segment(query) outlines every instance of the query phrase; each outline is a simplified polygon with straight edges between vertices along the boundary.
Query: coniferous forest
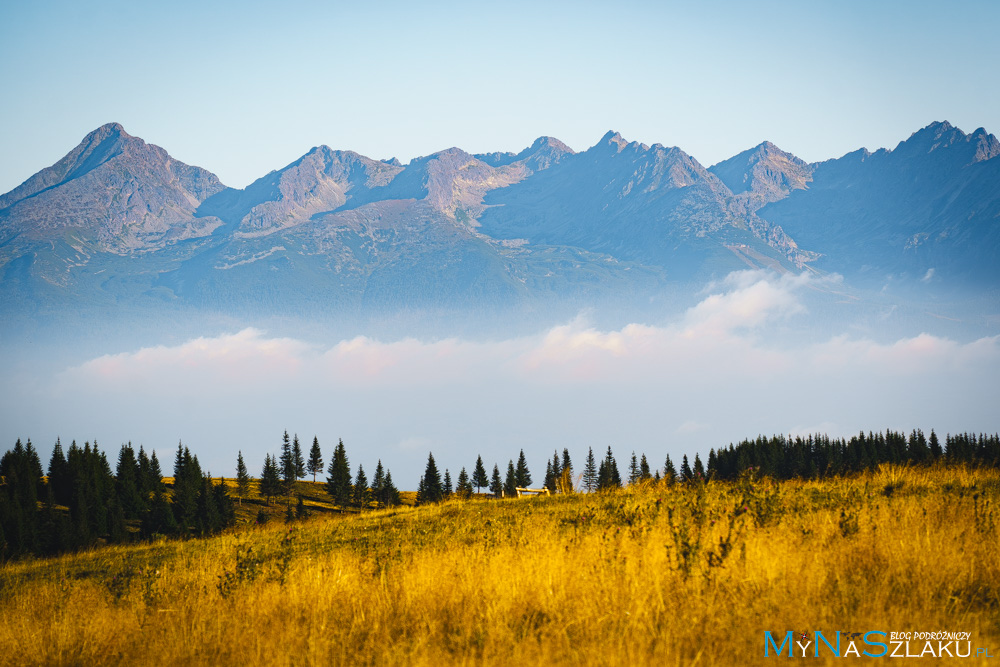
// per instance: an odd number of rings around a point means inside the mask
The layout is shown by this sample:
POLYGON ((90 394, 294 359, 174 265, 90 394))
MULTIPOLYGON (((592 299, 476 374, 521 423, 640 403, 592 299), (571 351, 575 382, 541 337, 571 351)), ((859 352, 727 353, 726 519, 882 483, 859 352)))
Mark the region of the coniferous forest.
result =
MULTIPOLYGON (((131 444, 121 445, 114 468, 95 442, 78 446, 75 441, 65 451, 57 439, 45 471, 33 443, 19 441, 0 458, 0 561, 27 555, 51 555, 98 545, 170 536, 186 538, 211 535, 235 524, 236 513, 229 486, 203 471, 195 454, 178 443, 170 479, 165 479, 155 452, 148 456, 141 445, 137 453, 131 444)), ((590 447, 583 468, 576 475, 568 448, 548 459, 542 486, 552 493, 609 491, 627 485, 655 483, 698 483, 736 479, 746 470, 777 480, 812 479, 850 475, 878 468, 881 464, 928 465, 938 462, 1000 468, 1000 436, 965 433, 945 436, 943 443, 932 429, 928 437, 919 429, 906 434, 889 430, 840 439, 819 435, 805 437, 763 436, 709 452, 707 467, 696 453, 692 463, 685 454, 678 469, 668 455, 662 467, 651 470, 646 454, 631 454, 624 481, 610 445, 599 462, 590 447)), ((489 476, 479 455, 470 475, 463 466, 453 486, 450 470, 440 473, 432 453, 417 486, 416 504, 469 498, 486 488, 492 497, 513 496, 533 482, 523 449, 516 462, 509 460, 504 478, 495 463, 489 476)), ((357 511, 400 504, 400 493, 380 459, 370 482, 362 465, 353 476, 343 440, 336 445, 326 473, 325 491, 336 506, 357 511)), ((289 516, 305 516, 301 495, 294 514, 291 507, 297 480, 324 471, 323 453, 315 437, 307 458, 297 438, 284 433, 279 456, 266 455, 256 487, 258 495, 268 505, 277 499, 286 501, 289 516)), ((251 479, 240 451, 237 456, 235 487, 239 502, 249 494, 251 479)))

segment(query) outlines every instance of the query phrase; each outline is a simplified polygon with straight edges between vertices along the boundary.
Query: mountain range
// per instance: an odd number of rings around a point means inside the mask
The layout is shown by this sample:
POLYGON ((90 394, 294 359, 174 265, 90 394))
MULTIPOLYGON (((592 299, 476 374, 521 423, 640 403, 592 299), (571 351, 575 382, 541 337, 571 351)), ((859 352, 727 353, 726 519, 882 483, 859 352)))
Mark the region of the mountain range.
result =
POLYGON ((934 122, 888 150, 859 150, 826 162, 808 163, 766 142, 708 168, 679 148, 630 142, 611 131, 586 151, 575 152, 557 139, 543 136, 519 153, 469 154, 455 147, 402 164, 320 146, 242 189, 227 188, 212 172, 180 162, 112 122, 93 131, 65 157, 0 197, 0 309, 24 317, 121 309, 196 308, 234 314, 320 314, 334 318, 421 311, 482 312, 542 312, 556 303, 575 307, 601 301, 643 303, 670 288, 718 277, 745 267, 841 274, 849 284, 876 289, 886 284, 993 290, 1000 284, 1000 142, 981 128, 969 135, 945 122, 934 122))

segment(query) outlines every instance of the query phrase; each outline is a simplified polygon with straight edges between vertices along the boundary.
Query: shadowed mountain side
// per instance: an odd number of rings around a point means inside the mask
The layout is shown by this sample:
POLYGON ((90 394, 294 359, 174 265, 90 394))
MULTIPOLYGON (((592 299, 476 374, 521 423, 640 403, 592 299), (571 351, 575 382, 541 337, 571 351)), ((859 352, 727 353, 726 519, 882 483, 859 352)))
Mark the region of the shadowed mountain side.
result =
POLYGON ((793 191, 788 197, 769 204, 757 212, 762 218, 787 230, 799 243, 824 255, 814 266, 866 282, 879 283, 894 279, 968 281, 995 286, 1000 282, 1000 268, 995 259, 1000 240, 1000 143, 981 128, 969 136, 947 123, 935 123, 919 131, 890 151, 883 149, 871 153, 863 149, 833 160, 813 165, 813 179, 806 189, 793 191))
POLYGON ((707 262, 707 273, 755 265, 790 266, 790 262, 747 227, 746 221, 729 213, 727 202, 732 195, 723 183, 680 149, 626 142, 618 133, 608 133, 598 144, 587 151, 564 158, 558 164, 517 185, 489 193, 485 201, 488 207, 479 220, 483 233, 500 238, 525 238, 528 242, 581 247, 589 251, 606 253, 623 260, 665 267, 669 275, 689 277, 707 262))

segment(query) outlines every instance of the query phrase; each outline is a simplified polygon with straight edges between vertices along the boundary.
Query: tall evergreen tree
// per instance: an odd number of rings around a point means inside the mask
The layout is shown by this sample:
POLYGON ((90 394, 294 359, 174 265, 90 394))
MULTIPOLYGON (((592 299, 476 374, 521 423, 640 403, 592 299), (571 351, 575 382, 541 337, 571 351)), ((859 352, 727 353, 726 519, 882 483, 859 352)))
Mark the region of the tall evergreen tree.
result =
POLYGON ((326 484, 327 492, 338 506, 344 507, 349 504, 352 493, 352 479, 345 447, 341 438, 336 447, 328 469, 328 475, 326 484))
POLYGON ((48 472, 49 484, 53 491, 54 497, 56 502, 63 505, 68 505, 72 496, 72 480, 69 473, 68 465, 61 446, 59 438, 57 438, 49 464, 48 472))
POLYGON ((592 447, 589 448, 582 479, 584 487, 588 493, 596 490, 598 479, 598 470, 593 453, 592 447))
POLYGON ((521 449, 516 469, 516 476, 517 486, 524 488, 530 487, 532 480, 530 472, 528 468, 525 455, 523 449, 521 449))
POLYGON ((680 481, 686 483, 692 481, 694 475, 692 470, 688 461, 687 455, 685 454, 682 459, 682 463, 680 473, 680 481))
POLYGON ((640 460, 640 481, 646 481, 651 479, 651 474, 649 464, 647 460, 646 455, 643 453, 640 460))
POLYGON ((669 485, 675 484, 677 480, 677 471, 668 453, 667 457, 666 457, 663 480, 669 485))
POLYGON ((292 459, 294 467, 294 475, 296 480, 306 477, 306 465, 297 434, 295 434, 293 439, 292 452, 292 459))
POLYGON ((568 471, 568 476, 572 479, 574 471, 570 455, 568 448, 564 448, 562 456, 562 471, 568 471))
POLYGON ((510 460, 508 466, 506 477, 503 489, 503 493, 505 497, 517 497, 517 493, 516 489, 519 485, 517 481, 517 474, 512 460, 510 460))
POLYGON ((490 482, 489 490, 496 498, 500 498, 503 492, 503 486, 499 469, 497 464, 495 463, 490 482))
POLYGON ((323 471, 323 460, 321 450, 318 441, 318 437, 314 436, 314 437, 307 464, 307 469, 309 473, 313 475, 315 484, 317 474, 323 471))
POLYGON ((450 473, 447 468, 444 474, 444 478, 443 493, 445 498, 451 497, 453 493, 453 488, 450 473))
POLYGON ((399 492, 392 482, 391 471, 386 470, 385 480, 382 489, 382 494, 383 498, 381 502, 386 506, 395 506, 400 504, 400 496, 399 492))
POLYGON ((369 500, 370 494, 368 484, 367 477, 363 469, 363 465, 359 464, 353 491, 353 500, 355 505, 362 508, 366 506, 369 500))
POLYGON ((296 476, 295 462, 290 438, 287 429, 284 433, 281 448, 281 452, 278 465, 283 487, 282 491, 282 495, 288 495, 292 493, 296 476))
POLYGON ((639 481, 640 477, 640 470, 637 456, 633 450, 630 460, 628 483, 629 485, 633 485, 639 481))
POLYGON ((251 480, 246 467, 240 450, 238 454, 236 470, 236 476, 237 492, 240 505, 242 504, 242 499, 249 494, 250 484, 251 480))
POLYGON ((480 493, 480 489, 487 486, 489 482, 485 468, 482 460, 481 455, 477 455, 477 459, 474 470, 471 482, 476 488, 476 494, 480 493))
POLYGON ((259 482, 259 494, 266 499, 266 504, 270 505, 271 499, 282 493, 282 482, 278 466, 271 454, 266 454, 264 465, 259 482))
POLYGON ((438 502, 443 499, 444 491, 442 484, 441 477, 433 457, 433 453, 429 453, 428 459, 424 475, 421 479, 418 491, 418 502, 438 502))
POLYGON ((371 485, 372 493, 376 502, 384 505, 383 494, 385 483, 385 472, 380 459, 378 459, 376 470, 371 485))
POLYGON ((462 467, 457 480, 456 492, 456 496, 463 500, 471 497, 472 493, 472 485, 468 475, 464 467, 462 467))
POLYGON ((696 479, 700 481, 705 481, 705 470, 702 462, 698 453, 696 453, 694 461, 693 476, 696 479))

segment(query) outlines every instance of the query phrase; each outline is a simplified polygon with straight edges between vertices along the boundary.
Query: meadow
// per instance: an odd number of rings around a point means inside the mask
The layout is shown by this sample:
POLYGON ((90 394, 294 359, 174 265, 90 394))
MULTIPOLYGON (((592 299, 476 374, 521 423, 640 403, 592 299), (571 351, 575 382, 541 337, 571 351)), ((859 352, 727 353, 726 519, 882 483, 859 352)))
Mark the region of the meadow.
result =
MULTIPOLYGON (((501 500, 476 499, 348 514, 315 511, 305 520, 284 521, 284 506, 272 506, 275 517, 261 526, 249 521, 259 507, 245 501, 241 525, 214 537, 108 546, 51 558, 21 560, 0 566, 0 663, 24 665, 541 665, 735 665, 774 662, 764 656, 764 630, 780 639, 786 633, 893 631, 961 631, 971 633, 972 664, 993 662, 975 658, 975 646, 1000 654, 1000 524, 1000 470, 940 464, 926 467, 882 466, 871 472, 819 481, 773 481, 746 473, 738 481, 679 484, 643 483, 612 492, 501 500)), ((817 664, 839 661, 824 646, 817 664)), ((307 505, 321 510, 322 494, 316 489, 307 505)))

